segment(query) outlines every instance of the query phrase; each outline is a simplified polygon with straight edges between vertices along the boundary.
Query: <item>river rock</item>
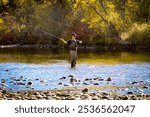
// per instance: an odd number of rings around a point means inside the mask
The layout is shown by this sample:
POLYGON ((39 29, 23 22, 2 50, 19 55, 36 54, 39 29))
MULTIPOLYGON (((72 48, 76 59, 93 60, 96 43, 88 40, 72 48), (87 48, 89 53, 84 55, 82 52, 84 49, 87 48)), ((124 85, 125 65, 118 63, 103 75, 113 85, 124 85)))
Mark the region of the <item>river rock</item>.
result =
POLYGON ((146 86, 143 86, 144 89, 148 89, 150 87, 146 86))
POLYGON ((85 81, 89 81, 91 79, 87 78, 86 77, 85 81))
POLYGON ((93 78, 93 80, 98 80, 100 78, 93 78))
POLYGON ((44 97, 40 95, 36 95, 36 98, 41 99, 44 97))
POLYGON ((58 85, 62 85, 61 81, 60 83, 59 81, 58 85))
POLYGON ((92 85, 99 85, 99 83, 95 83, 92 85))
POLYGON ((32 82, 30 81, 26 84, 31 85, 32 85, 32 82))
POLYGON ((6 80, 5 79, 1 79, 1 83, 6 83, 6 80))
POLYGON ((124 95, 119 98, 123 100, 128 100, 128 96, 124 95))
POLYGON ((74 77, 71 77, 70 80, 71 83, 79 81, 74 77))
POLYGON ((101 99, 108 99, 109 97, 104 95, 104 96, 101 97, 101 99))
POLYGON ((40 79, 38 78, 34 79, 38 81, 40 79))
POLYGON ((42 79, 44 80, 40 80, 41 83, 46 82, 46 80, 42 79))
POLYGON ((4 94, 6 94, 8 92, 5 90, 0 91, 4 94))
POLYGON ((17 85, 25 85, 25 83, 20 81, 21 82, 16 82, 17 85))
POLYGON ((109 76, 106 81, 112 81, 112 80, 109 76))
POLYGON ((83 85, 90 85, 88 83, 84 82, 83 85))
POLYGON ((63 80, 67 78, 65 77, 61 77, 63 78, 59 78, 59 80, 63 80))
POLYGON ((72 74, 67 77, 74 77, 76 76, 72 74))
POLYGON ((103 78, 99 78, 98 81, 104 81, 104 79, 103 78))
POLYGON ((88 91, 88 89, 86 88, 82 90, 83 93, 87 93, 88 91))
POLYGON ((129 94, 129 95, 134 93, 132 92, 129 91, 129 92, 126 93, 129 94))
POLYGON ((109 93, 103 92, 101 94, 106 96, 110 95, 108 94, 109 93))
POLYGON ((64 84, 64 86, 72 86, 72 84, 64 84))
POLYGON ((130 84, 135 84, 139 83, 135 81, 130 84))

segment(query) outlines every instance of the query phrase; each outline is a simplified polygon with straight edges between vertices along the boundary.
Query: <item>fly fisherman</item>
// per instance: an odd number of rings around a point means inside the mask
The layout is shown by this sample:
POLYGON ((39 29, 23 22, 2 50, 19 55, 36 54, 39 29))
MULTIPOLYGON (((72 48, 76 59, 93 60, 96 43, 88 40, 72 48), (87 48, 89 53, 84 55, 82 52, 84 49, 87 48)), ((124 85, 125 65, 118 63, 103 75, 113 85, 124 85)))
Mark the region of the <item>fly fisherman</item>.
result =
POLYGON ((72 39, 67 42, 67 46, 69 47, 70 51, 70 58, 71 68, 74 68, 76 66, 77 58, 78 57, 77 54, 77 49, 78 45, 82 43, 82 41, 76 40, 77 35, 74 33, 71 34, 72 38, 72 39))

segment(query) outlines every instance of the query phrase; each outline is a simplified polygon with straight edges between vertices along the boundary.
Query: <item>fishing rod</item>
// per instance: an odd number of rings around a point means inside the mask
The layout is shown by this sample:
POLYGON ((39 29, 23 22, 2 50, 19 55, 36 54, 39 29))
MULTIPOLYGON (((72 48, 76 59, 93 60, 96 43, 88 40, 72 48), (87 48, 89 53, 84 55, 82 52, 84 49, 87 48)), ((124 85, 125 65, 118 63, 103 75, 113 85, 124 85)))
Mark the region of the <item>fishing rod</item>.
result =
POLYGON ((66 42, 64 39, 57 36, 51 33, 44 30, 45 29, 41 29, 39 30, 38 28, 38 30, 34 28, 31 26, 29 27, 32 28, 37 31, 39 31, 52 37, 54 37, 51 39, 56 39, 61 41, 65 44, 67 44, 67 40, 66 42))

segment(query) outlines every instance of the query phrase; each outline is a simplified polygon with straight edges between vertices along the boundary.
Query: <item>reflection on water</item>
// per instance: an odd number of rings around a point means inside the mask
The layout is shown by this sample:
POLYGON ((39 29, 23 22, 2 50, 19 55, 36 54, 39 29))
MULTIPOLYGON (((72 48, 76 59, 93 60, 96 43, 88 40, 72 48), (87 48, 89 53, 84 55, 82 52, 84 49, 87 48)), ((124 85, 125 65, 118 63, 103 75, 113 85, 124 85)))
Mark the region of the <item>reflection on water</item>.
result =
MULTIPOLYGON (((13 63, 29 63, 44 64, 53 63, 64 62, 68 62, 69 57, 69 53, 68 50, 62 49, 8 49, 4 48, 6 49, 0 49, 0 63, 8 63, 6 62, 13 63)), ((137 63, 146 62, 150 62, 150 53, 146 52, 118 52, 112 51, 114 52, 107 51, 89 50, 79 50, 78 54, 79 60, 78 58, 78 63, 91 63, 100 64, 105 63, 109 64, 122 63, 137 63)))
MULTIPOLYGON (((40 50, 34 49, 0 49, 0 78, 1 82, 0 87, 4 87, 9 90, 34 90, 32 89, 39 90, 45 90, 58 88, 62 88, 66 85, 73 86, 94 86, 94 83, 98 83, 99 86, 128 86, 132 85, 128 82, 136 82, 135 85, 139 85, 144 86, 142 85, 150 86, 150 53, 139 52, 141 53, 136 52, 132 53, 132 52, 105 52, 93 50, 89 51, 90 50, 79 50, 79 57, 78 64, 76 69, 69 69, 70 66, 68 62, 69 54, 68 50, 58 49, 54 50, 44 49, 45 50, 39 49, 40 50), (68 77, 70 74, 74 74, 81 82, 78 84, 70 84, 68 77), (98 81, 92 80, 85 83, 85 78, 103 78, 105 81, 98 81), (109 77, 113 78, 111 82, 107 82, 106 79, 109 77), (63 76, 67 78, 64 80, 58 80, 63 76), (24 84, 17 85, 16 81, 24 84), (32 85, 27 85, 28 82, 32 82, 32 85), (2 83, 5 78, 5 84, 2 83)), ((140 93, 150 93, 150 88, 140 89, 142 88, 132 89, 131 90, 140 93)))

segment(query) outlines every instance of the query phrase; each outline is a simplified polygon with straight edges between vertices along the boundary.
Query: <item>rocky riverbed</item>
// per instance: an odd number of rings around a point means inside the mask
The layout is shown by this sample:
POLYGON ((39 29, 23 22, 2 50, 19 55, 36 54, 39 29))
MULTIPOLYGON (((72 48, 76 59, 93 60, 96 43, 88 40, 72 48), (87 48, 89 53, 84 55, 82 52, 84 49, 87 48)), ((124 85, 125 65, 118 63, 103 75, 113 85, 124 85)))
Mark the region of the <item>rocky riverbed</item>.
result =
POLYGON ((148 94, 132 94, 131 92, 125 95, 114 93, 109 93, 103 92, 97 93, 93 92, 89 92, 88 88, 84 88, 83 90, 79 91, 74 91, 60 90, 42 91, 22 91, 14 92, 3 90, 1 88, 0 93, 0 100, 146 100, 150 100, 150 95, 148 94))

